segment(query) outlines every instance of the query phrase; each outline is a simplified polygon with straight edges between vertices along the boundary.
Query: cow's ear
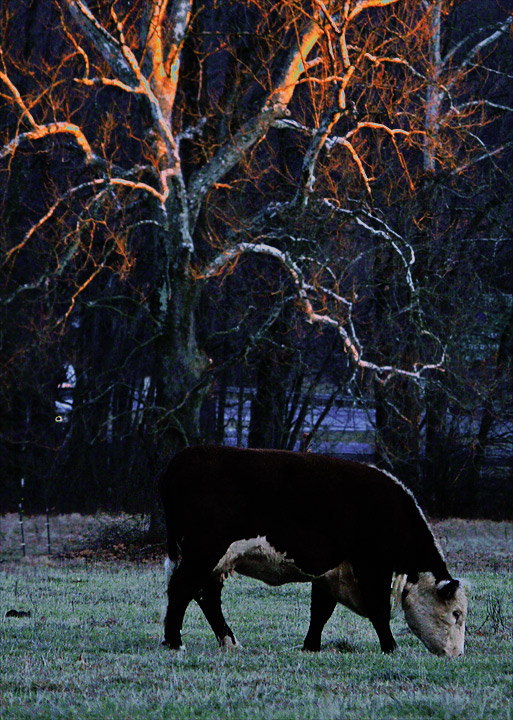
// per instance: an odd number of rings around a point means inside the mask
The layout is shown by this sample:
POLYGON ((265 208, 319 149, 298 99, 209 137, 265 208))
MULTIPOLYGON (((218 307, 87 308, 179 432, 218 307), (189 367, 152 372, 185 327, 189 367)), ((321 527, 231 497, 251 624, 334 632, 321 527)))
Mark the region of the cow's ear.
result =
POLYGON ((445 601, 449 600, 453 598, 456 592, 459 587, 459 581, 454 579, 450 579, 452 580, 442 582, 437 584, 437 593, 440 599, 445 601))

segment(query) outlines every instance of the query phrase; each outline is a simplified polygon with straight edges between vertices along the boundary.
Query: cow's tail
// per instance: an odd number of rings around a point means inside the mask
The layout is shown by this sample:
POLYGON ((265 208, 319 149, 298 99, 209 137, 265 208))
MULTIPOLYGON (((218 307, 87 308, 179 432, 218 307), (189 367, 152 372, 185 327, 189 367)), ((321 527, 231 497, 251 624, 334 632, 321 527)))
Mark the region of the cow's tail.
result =
POLYGON ((182 559, 177 522, 178 519, 174 511, 176 502, 173 491, 172 476, 172 460, 166 469, 158 478, 158 487, 161 500, 164 511, 166 528, 168 557, 164 560, 165 579, 167 584, 179 565, 182 559))
POLYGON ((171 561, 169 557, 166 557, 164 564, 165 576, 166 586, 168 585, 171 578, 176 568, 175 563, 171 561))
POLYGON ((181 562, 182 558, 181 551, 178 542, 169 537, 169 528, 168 531, 168 555, 165 559, 164 564, 165 576, 167 585, 172 576, 181 562))

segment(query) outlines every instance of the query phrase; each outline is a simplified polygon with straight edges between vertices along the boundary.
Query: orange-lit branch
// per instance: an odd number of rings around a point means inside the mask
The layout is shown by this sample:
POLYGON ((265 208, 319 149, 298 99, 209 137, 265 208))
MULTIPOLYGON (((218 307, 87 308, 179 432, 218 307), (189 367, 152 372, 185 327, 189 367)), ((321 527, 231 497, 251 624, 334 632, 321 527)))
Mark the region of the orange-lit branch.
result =
POLYGON ((336 136, 328 139, 326 143, 330 149, 336 145, 342 145, 348 149, 358 167, 365 184, 368 193, 371 194, 370 180, 365 171, 362 161, 350 140, 353 136, 361 130, 367 128, 369 129, 380 130, 390 135, 400 162, 408 178, 410 187, 413 191, 413 183, 410 176, 404 159, 395 139, 395 135, 401 135, 405 137, 409 137, 413 135, 424 135, 423 131, 419 131, 415 130, 411 131, 404 130, 400 128, 391 128, 384 124, 368 121, 357 122, 356 127, 347 132, 345 136, 341 137, 336 136))
POLYGON ((73 135, 78 145, 83 151, 88 162, 92 161, 95 156, 86 138, 80 128, 72 123, 64 122, 58 122, 38 126, 34 130, 19 134, 0 150, 0 158, 6 157, 14 152, 23 141, 27 141, 39 139, 53 135, 65 133, 73 135))
POLYGON ((105 263, 102 263, 98 266, 97 266, 90 276, 82 284, 72 296, 70 305, 63 317, 59 319, 56 323, 57 326, 65 324, 67 320, 74 308, 78 297, 88 286, 95 278, 105 267, 105 263))
POLYGON ((243 125, 228 143, 222 146, 210 161, 193 175, 189 184, 189 196, 191 200, 191 218, 196 218, 202 200, 212 187, 243 158, 248 149, 264 137, 273 123, 287 114, 289 103, 298 81, 305 70, 308 55, 315 46, 324 31, 321 25, 315 20, 310 23, 300 38, 298 45, 290 51, 280 78, 257 114, 243 125))
POLYGON ((349 3, 345 3, 347 9, 344 11, 346 18, 346 23, 349 23, 360 14, 364 11, 370 8, 375 7, 383 7, 398 2, 398 0, 361 0, 356 3, 355 7, 351 10, 348 9, 349 3))
POLYGON ((71 198, 74 195, 79 193, 84 190, 88 190, 97 186, 105 184, 105 180, 99 179, 84 183, 70 190, 62 195, 39 220, 25 235, 20 243, 13 247, 6 253, 1 265, 5 264, 13 255, 23 248, 30 239, 48 220, 52 218, 55 212, 60 205, 71 198))
MULTIPOLYGON (((175 168, 175 172, 179 173, 180 163, 178 148, 167 115, 167 107, 166 98, 158 96, 158 85, 156 94, 152 88, 149 80, 145 76, 134 54, 127 44, 121 32, 119 41, 109 34, 81 0, 65 0, 68 7, 73 17, 81 29, 93 43, 115 74, 116 78, 105 83, 125 87, 129 91, 145 95, 148 99, 156 130, 164 142, 168 156, 168 162, 170 166, 175 168)), ((88 85, 96 81, 87 80, 88 85)), ((118 31, 120 27, 118 22, 118 31)))
MULTIPOLYGON (((10 260, 10 258, 22 249, 36 232, 39 230, 54 216, 57 209, 72 198, 84 192, 95 190, 100 187, 105 187, 109 185, 127 187, 133 190, 138 190, 149 193, 159 201, 162 210, 165 215, 165 201, 166 197, 165 193, 160 193, 154 188, 148 184, 117 177, 111 178, 101 178, 84 183, 74 187, 64 193, 32 227, 28 231, 19 243, 6 252, 0 267, 10 260)), ((96 195, 93 197, 97 198, 100 196, 96 195)))
POLYGON ((20 111, 20 120, 25 120, 28 124, 32 126, 32 130, 17 134, 13 139, 0 150, 0 158, 6 157, 15 152, 21 142, 39 139, 53 135, 64 133, 73 135, 78 145, 84 153, 88 162, 94 158, 94 154, 85 136, 80 128, 76 124, 61 121, 45 124, 38 124, 29 109, 24 102, 17 88, 12 82, 5 72, 0 71, 0 78, 8 87, 15 105, 17 105, 20 111))

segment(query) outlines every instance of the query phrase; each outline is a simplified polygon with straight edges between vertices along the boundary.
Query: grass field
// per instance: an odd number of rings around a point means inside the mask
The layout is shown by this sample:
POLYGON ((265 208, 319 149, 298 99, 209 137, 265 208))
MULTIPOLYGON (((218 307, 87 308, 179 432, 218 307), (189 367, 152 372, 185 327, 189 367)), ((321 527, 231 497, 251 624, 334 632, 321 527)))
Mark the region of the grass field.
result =
POLYGON ((316 655, 299 652, 308 622, 308 586, 288 585, 274 589, 238 576, 225 583, 224 604, 227 617, 244 649, 236 651, 219 651, 211 632, 195 604, 188 609, 184 627, 185 653, 172 653, 160 646, 165 599, 162 564, 146 557, 139 561, 105 560, 106 554, 86 550, 100 530, 122 552, 127 518, 115 520, 74 517, 52 519, 53 547, 60 557, 47 558, 43 518, 27 520, 27 559, 19 559, 19 531, 13 516, 0 517, 0 718, 7 718, 299 718, 355 719, 374 718, 466 718, 513 719, 513 524, 503 523, 470 523, 451 521, 436 525, 450 563, 472 583, 465 658, 449 661, 431 656, 407 629, 402 614, 393 620, 393 630, 400 648, 392 657, 382 655, 371 624, 339 606, 323 635, 323 650, 316 655), (80 545, 80 553, 68 553, 73 543, 80 545), (13 618, 11 610, 31 614, 13 618))

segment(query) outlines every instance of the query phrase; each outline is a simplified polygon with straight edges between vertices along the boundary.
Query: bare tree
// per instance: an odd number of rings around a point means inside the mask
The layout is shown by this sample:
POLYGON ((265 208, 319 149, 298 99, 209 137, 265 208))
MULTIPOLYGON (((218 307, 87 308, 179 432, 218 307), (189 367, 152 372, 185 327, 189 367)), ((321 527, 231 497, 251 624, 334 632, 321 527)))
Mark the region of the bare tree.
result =
MULTIPOLYGON (((245 324, 247 348, 293 316, 338 338, 357 378, 373 376, 384 390, 398 381, 415 388, 445 363, 445 348, 424 309, 424 279, 419 271, 415 212, 405 218, 405 201, 414 208, 425 179, 439 163, 455 179, 482 164, 477 150, 483 142, 474 128, 490 105, 463 88, 483 49, 493 49, 506 35, 511 18, 503 17, 493 32, 480 34, 465 52, 459 39, 442 57, 439 14, 443 4, 392 0, 352 0, 348 2, 257 1, 198 4, 190 0, 120 0, 110 3, 63 0, 35 11, 52 41, 37 57, 25 57, 17 32, 17 18, 29 11, 29 4, 7 4, 0 78, 4 108, 0 156, 6 191, 4 201, 15 221, 3 237, 4 309, 37 307, 48 341, 66 337, 66 360, 80 368, 75 394, 81 397, 82 415, 77 410, 63 447, 85 435, 90 445, 111 440, 115 418, 119 437, 143 436, 142 445, 162 458, 181 445, 198 439, 200 409, 218 359, 207 355, 198 333, 200 291, 241 267, 264 261, 272 268, 268 287, 276 300, 256 327, 245 324), (31 197, 24 188, 16 201, 20 175, 33 176, 35 166, 44 180, 31 197)), ((507 145, 486 148, 487 161, 499 157, 507 145)))

